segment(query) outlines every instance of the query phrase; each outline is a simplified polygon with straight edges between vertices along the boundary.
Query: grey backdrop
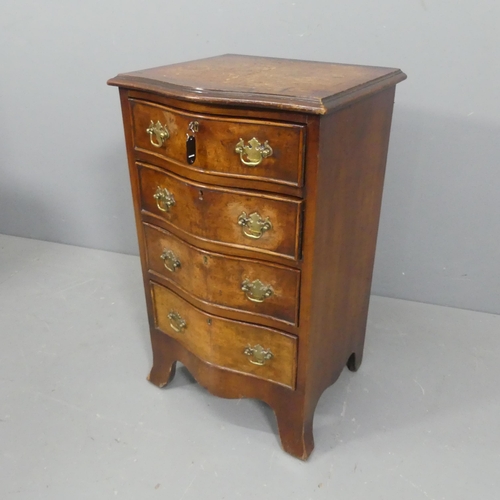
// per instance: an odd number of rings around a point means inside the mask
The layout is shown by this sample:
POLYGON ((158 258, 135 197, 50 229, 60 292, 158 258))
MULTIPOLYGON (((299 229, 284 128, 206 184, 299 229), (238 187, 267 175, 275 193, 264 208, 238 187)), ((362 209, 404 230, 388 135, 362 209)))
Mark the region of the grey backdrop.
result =
POLYGON ((398 86, 372 292, 383 295, 500 313, 500 205, 499 201, 500 85, 500 2, 496 0, 342 0, 275 1, 195 0, 186 1, 92 0, 3 0, 0 4, 0 171, 0 233, 16 235, 128 253, 137 253, 132 210, 117 89, 105 86, 106 80, 117 73, 230 52, 362 64, 401 67, 410 78, 398 86))

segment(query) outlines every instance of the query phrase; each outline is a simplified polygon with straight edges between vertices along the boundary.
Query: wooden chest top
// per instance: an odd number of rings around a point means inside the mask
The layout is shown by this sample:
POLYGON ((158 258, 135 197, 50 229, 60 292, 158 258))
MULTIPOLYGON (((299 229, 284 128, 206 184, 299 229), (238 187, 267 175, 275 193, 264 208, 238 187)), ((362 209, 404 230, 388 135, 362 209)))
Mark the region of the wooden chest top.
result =
POLYGON ((391 86, 405 79, 406 75, 398 69, 261 57, 228 54, 219 56, 122 74, 110 80, 109 84, 132 89, 148 90, 165 95, 193 101, 241 104, 252 107, 264 107, 300 111, 317 114, 325 114, 339 107, 365 96, 391 86))

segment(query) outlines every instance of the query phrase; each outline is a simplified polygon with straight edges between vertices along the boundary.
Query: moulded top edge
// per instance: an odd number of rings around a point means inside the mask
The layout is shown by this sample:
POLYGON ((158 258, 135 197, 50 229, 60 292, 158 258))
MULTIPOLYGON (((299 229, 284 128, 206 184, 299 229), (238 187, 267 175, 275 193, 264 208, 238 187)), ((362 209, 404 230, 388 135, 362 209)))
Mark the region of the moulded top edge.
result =
POLYGON ((184 63, 176 64, 121 74, 109 80, 108 84, 130 89, 148 91, 167 96, 197 102, 233 105, 243 105, 247 107, 270 108, 317 114, 324 114, 360 98, 396 84, 405 79, 406 75, 399 69, 259 57, 231 55, 225 55, 184 63))

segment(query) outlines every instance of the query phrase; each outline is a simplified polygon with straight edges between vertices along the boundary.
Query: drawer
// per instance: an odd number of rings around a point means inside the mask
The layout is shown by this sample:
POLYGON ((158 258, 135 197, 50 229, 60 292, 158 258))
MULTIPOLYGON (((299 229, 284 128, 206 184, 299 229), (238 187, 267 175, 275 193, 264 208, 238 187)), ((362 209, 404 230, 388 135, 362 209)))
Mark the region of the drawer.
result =
POLYGON ((223 307, 269 317, 292 324, 297 324, 300 271, 281 266, 209 252, 192 246, 168 232, 144 223, 148 269, 173 282, 184 291, 200 300, 223 307))
POLYGON ((190 235, 198 240, 215 242, 227 247, 246 248, 258 252, 283 256, 297 260, 299 255, 299 250, 302 209, 302 201, 294 198, 267 195, 239 190, 232 190, 214 186, 207 186, 192 182, 160 169, 142 164, 137 164, 139 171, 142 210, 159 218, 171 228, 173 232, 190 235))
POLYGON ((151 283, 151 290, 155 314, 156 327, 166 334, 175 339, 200 359, 211 364, 234 371, 248 374, 293 388, 295 384, 297 349, 297 341, 294 336, 275 330, 212 316, 200 311, 168 289, 155 283, 151 283))
POLYGON ((133 121, 134 148, 139 151, 181 163, 187 168, 223 176, 268 181, 302 187, 303 176, 304 134, 305 129, 303 125, 264 121, 229 118, 193 114, 138 100, 130 99, 133 121), (195 134, 195 159, 191 165, 187 160, 187 134, 193 134, 189 129, 190 122, 198 122, 198 130, 195 134))

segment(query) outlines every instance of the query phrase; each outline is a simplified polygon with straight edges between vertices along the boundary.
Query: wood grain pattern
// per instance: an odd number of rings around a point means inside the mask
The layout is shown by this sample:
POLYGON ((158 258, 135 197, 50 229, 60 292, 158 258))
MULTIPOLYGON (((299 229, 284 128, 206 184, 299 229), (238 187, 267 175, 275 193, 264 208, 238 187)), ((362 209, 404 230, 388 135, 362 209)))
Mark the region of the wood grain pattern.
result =
MULTIPOLYGON (((176 360, 184 363, 199 383, 218 396, 259 398, 274 408, 283 450, 305 460, 314 448, 313 429, 314 410, 323 391, 336 380, 345 365, 357 371, 362 359, 383 182, 396 83, 406 78, 400 70, 237 56, 221 57, 122 75, 109 82, 122 87, 120 91, 153 348, 152 383, 163 387, 174 376, 176 360), (304 182, 293 186, 284 175, 253 178, 226 175, 232 163, 225 160, 218 170, 188 168, 178 159, 171 160, 134 146, 131 100, 169 108, 177 116, 204 116, 237 124, 254 120, 263 123, 300 125, 305 142, 304 182), (284 283, 279 299, 265 314, 247 308, 241 294, 230 295, 244 274, 264 270, 279 283, 284 283), (270 218, 277 231, 265 233, 261 240, 247 240, 236 223, 240 211, 255 212, 270 218), (251 340, 282 354, 263 367, 242 363, 242 352, 251 340), (187 264, 185 275, 167 275, 155 257, 166 245, 175 249, 187 264), (153 195, 159 184, 174 192, 176 204, 169 214, 158 211, 153 195), (187 335, 174 333, 167 315, 174 306, 188 321, 187 335), (290 322, 298 304, 300 321, 298 326, 290 322)), ((208 140, 230 137, 221 129, 208 140)), ((287 176, 295 167, 287 165, 287 176)))
POLYGON ((297 347, 296 338, 291 335, 278 331, 225 319, 210 315, 196 309, 191 305, 166 288, 155 283, 151 283, 151 291, 154 305, 156 326, 164 333, 174 338, 196 356, 200 359, 211 364, 231 370, 244 373, 291 387, 295 387, 296 355, 297 347), (273 352, 273 358, 263 366, 252 364, 244 353, 246 346, 254 346, 258 344, 273 352), (186 322, 186 328, 182 333, 176 332, 171 325, 171 321, 168 317, 169 311, 176 311, 186 322))
POLYGON ((238 178, 245 178, 298 186, 302 185, 303 171, 304 127, 297 124, 273 122, 262 120, 246 120, 190 113, 139 100, 133 99, 130 102, 133 118, 134 145, 137 151, 165 158, 179 163, 186 169, 210 173, 216 175, 238 178), (240 155, 234 151, 240 137, 246 142, 255 137, 263 144, 268 141, 273 151, 272 155, 262 160, 262 164, 255 166, 247 166, 240 161, 240 155), (168 129, 170 136, 162 147, 152 146, 147 130, 151 121, 158 121, 168 129), (186 154, 186 135, 189 131, 189 124, 192 120, 199 122, 199 131, 195 134, 196 146, 196 159, 192 165, 187 165, 186 154))
POLYGON ((202 102, 195 101, 195 102, 185 100, 173 95, 167 95, 160 93, 147 91, 143 89, 139 91, 131 89, 127 91, 129 99, 133 99, 157 104, 178 110, 184 111, 195 114, 204 114, 223 117, 233 117, 237 119, 247 119, 260 121, 265 120, 273 122, 278 122, 304 125, 312 115, 294 110, 282 110, 284 109, 242 107, 210 101, 202 102))
POLYGON ((304 224, 304 262, 301 289, 301 328, 307 331, 307 340, 300 345, 297 390, 305 391, 301 405, 304 439, 302 451, 306 458, 314 446, 312 428, 314 411, 323 391, 337 379, 346 364, 353 372, 358 369, 362 360, 379 214, 394 95, 394 87, 330 115, 316 122, 317 132, 311 127, 308 133, 311 138, 318 136, 318 157, 309 159, 305 185, 312 187, 306 194, 309 203, 304 224))
POLYGON ((167 172, 138 163, 141 191, 142 210, 155 215, 167 224, 169 230, 177 234, 187 233, 202 240, 214 241, 229 248, 233 246, 250 248, 254 251, 282 255, 294 260, 298 260, 300 244, 299 239, 302 201, 285 197, 264 195, 257 193, 226 189, 193 183, 167 172), (270 218, 273 228, 266 231, 260 239, 253 239, 244 235, 242 227, 238 225, 238 218, 244 211, 247 215, 257 211, 264 218, 270 218), (168 213, 158 209, 154 195, 158 187, 167 188, 175 197, 175 205, 168 213))
MULTIPOLYGON (((285 112, 281 110, 241 108, 207 102, 203 103, 185 101, 169 96, 160 95, 156 93, 132 90, 127 90, 129 101, 127 105, 130 113, 130 101, 137 100, 151 103, 177 110, 183 110, 193 114, 200 114, 225 117, 241 118, 252 120, 299 124, 303 126, 307 125, 310 115, 294 112, 285 112)), ((183 163, 178 163, 158 155, 153 156, 147 152, 135 149, 135 158, 138 162, 147 163, 152 163, 176 174, 197 182, 210 184, 215 183, 221 186, 235 187, 235 178, 217 174, 216 172, 208 172, 195 168, 189 168, 183 163)), ((237 177, 237 186, 241 189, 263 191, 278 194, 283 194, 303 198, 303 186, 270 182, 266 178, 260 179, 244 177, 237 177)))
POLYGON ((262 400, 270 406, 276 414, 281 441, 284 450, 297 458, 306 459, 312 450, 312 425, 304 424, 303 419, 303 408, 304 394, 285 386, 260 378, 253 378, 250 383, 246 374, 228 370, 203 362, 175 339, 156 329, 151 332, 151 338, 153 349, 153 366, 148 378, 151 382, 159 387, 164 387, 172 378, 175 373, 175 366, 177 361, 182 362, 198 382, 214 395, 226 398, 254 398, 262 400))
MULTIPOLYGON (((395 89, 394 87, 378 94, 369 100, 362 101, 327 118, 321 124, 323 134, 334 139, 322 142, 318 178, 318 200, 324 200, 317 207, 313 280, 315 284, 311 296, 312 339, 319 340, 318 351, 313 354, 317 360, 339 358, 339 364, 354 354, 356 360, 353 366, 359 367, 362 358, 378 227, 395 89), (329 196, 327 185, 336 185, 335 197, 329 196), (330 275, 335 275, 335 283, 325 279, 325 268, 330 275), (321 331, 330 333, 325 336, 316 335, 321 331)), ((324 372, 315 377, 326 387, 328 378, 324 372)), ((321 360, 315 367, 322 366, 321 360)))
POLYGON ((122 74, 108 81, 109 85, 117 85, 124 88, 145 90, 197 102, 212 102, 253 107, 269 107, 295 110, 318 114, 325 114, 339 107, 392 86, 405 79, 406 75, 397 69, 315 62, 228 54, 227 55, 122 74))
MULTIPOLYGON (((236 258, 221 254, 206 251, 188 244, 167 231, 144 223, 144 231, 147 250, 148 268, 202 301, 206 301, 212 304, 249 313, 245 321, 258 322, 261 316, 266 316, 295 325, 298 321, 298 298, 300 279, 300 271, 293 269, 249 259, 236 258), (260 303, 251 302, 241 289, 242 281, 247 280, 253 281, 259 279, 273 288, 273 295, 260 303), (180 267, 174 271, 167 270, 160 256, 166 250, 172 251, 180 262, 180 267)), ((224 314, 221 309, 218 314, 224 314)))

